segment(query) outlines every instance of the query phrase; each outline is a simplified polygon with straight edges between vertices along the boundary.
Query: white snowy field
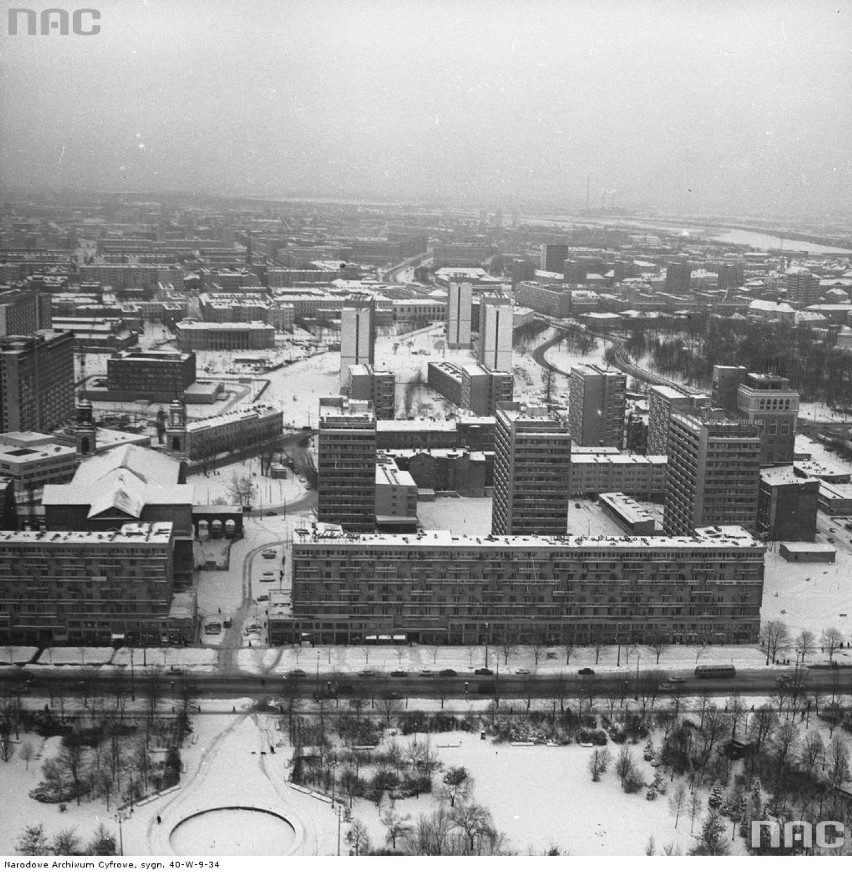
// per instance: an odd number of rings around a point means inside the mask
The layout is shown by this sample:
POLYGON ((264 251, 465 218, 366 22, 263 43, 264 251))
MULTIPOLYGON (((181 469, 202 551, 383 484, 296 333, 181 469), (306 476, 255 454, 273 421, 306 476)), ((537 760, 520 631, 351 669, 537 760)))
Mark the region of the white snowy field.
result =
MULTIPOLYGON (((247 672, 280 675, 299 668, 309 676, 317 672, 354 673, 365 670, 382 673, 400 670, 414 674, 424 671, 436 672, 445 669, 468 672, 486 665, 486 646, 318 646, 309 648, 287 647, 270 651, 244 649, 238 652, 236 661, 240 669, 247 672)), ((755 646, 706 646, 700 650, 686 646, 671 647, 663 652, 657 665, 655 653, 643 645, 632 651, 622 646, 620 654, 616 646, 603 647, 597 652, 592 648, 577 648, 568 656, 564 647, 556 646, 539 651, 539 663, 535 659, 535 652, 527 646, 519 645, 510 650, 507 659, 500 647, 489 645, 487 665, 491 670, 511 673, 522 671, 556 676, 563 673, 567 676, 575 675, 579 668, 592 667, 596 673, 621 674, 628 678, 636 674, 637 658, 641 669, 658 668, 667 672, 688 673, 693 671, 697 663, 734 664, 738 669, 765 668, 765 654, 755 646)))
POLYGON ((0 648, 0 665, 12 665, 28 663, 37 654, 39 649, 33 646, 4 646, 0 648))
POLYGON ((813 460, 821 462, 827 462, 845 469, 852 473, 852 463, 827 446, 801 433, 795 437, 795 451, 810 454, 813 460))
MULTIPOLYGON (((430 735, 429 740, 445 769, 461 765, 471 773, 474 782, 473 799, 488 808, 496 828, 509 838, 509 849, 521 854, 542 854, 555 845, 563 853, 578 856, 611 856, 644 855, 649 836, 654 838, 658 854, 667 843, 679 846, 684 854, 694 845, 688 815, 681 815, 677 829, 665 795, 648 802, 643 791, 630 795, 624 793, 611 766, 598 783, 592 783, 587 767, 591 749, 577 745, 517 747, 480 739, 477 733, 455 732, 430 735)), ((365 799, 354 799, 352 814, 367 826, 374 846, 383 846, 387 835, 377 806, 365 799)), ((436 809, 439 803, 434 795, 395 801, 394 808, 399 815, 411 814, 413 820, 436 809)), ((642 760, 642 744, 630 746, 641 776, 647 784, 653 780, 653 768, 642 760)), ((620 748, 610 743, 609 750, 615 757, 620 748)), ((395 740, 400 744, 408 744, 408 738, 395 740)))
POLYGON ((813 631, 818 639, 822 630, 832 626, 838 628, 848 640, 852 640, 852 552, 844 548, 837 548, 834 564, 786 562, 774 547, 766 553, 764 589, 761 617, 763 621, 780 620, 787 624, 794 636, 804 629, 813 631))
MULTIPOLYGON (((583 364, 599 366, 603 368, 608 368, 605 357, 605 351, 608 344, 605 340, 598 338, 594 348, 584 355, 577 351, 570 351, 566 344, 551 346, 544 355, 546 360, 564 371, 569 372, 571 367, 583 364)), ((550 334, 541 334, 545 337, 550 334)))
MULTIPOLYGON (((286 781, 291 753, 277 727, 277 719, 267 716, 247 713, 251 700, 236 702, 236 715, 199 715, 193 720, 194 730, 192 741, 180 752, 186 771, 181 780, 179 790, 156 799, 137 810, 124 825, 125 854, 139 856, 170 855, 187 851, 189 855, 232 854, 257 855, 280 852, 281 845, 273 833, 256 835, 260 841, 239 845, 239 816, 235 814, 232 829, 226 819, 210 819, 193 834, 194 845, 173 836, 176 827, 184 821, 206 811, 233 807, 256 809, 284 817, 294 829, 294 837, 287 854, 330 855, 336 852, 337 816, 327 803, 295 790, 286 781)), ((230 708, 232 700, 206 703, 205 708, 230 708)))
POLYGON ((839 423, 847 423, 852 421, 852 416, 834 409, 822 402, 800 402, 799 407, 799 417, 814 422, 839 423))

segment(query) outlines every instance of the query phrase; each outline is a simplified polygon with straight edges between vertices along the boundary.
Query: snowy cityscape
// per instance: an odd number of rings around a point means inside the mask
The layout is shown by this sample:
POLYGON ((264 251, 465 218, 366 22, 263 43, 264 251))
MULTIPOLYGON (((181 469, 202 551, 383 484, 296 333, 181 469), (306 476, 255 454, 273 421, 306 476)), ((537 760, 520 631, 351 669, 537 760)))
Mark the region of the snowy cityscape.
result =
POLYGON ((537 857, 727 857, 746 865, 767 857, 849 856, 852 843, 852 240, 848 154, 805 143, 786 115, 817 119, 816 81, 848 119, 849 72, 830 60, 846 51, 852 8, 760 3, 761 15, 697 4, 528 3, 452 0, 404 9, 379 0, 283 4, 253 0, 254 19, 226 0, 193 2, 203 34, 177 3, 133 1, 100 9, 4 8, 0 46, 0 366, 0 854, 7 868, 244 868, 245 858, 396 856, 537 857), (681 44, 699 24, 707 33, 683 82, 681 44), (180 49, 159 31, 155 18, 184 39, 180 49), (729 93, 748 76, 753 96, 729 93), (761 45, 763 70, 744 48, 761 45))

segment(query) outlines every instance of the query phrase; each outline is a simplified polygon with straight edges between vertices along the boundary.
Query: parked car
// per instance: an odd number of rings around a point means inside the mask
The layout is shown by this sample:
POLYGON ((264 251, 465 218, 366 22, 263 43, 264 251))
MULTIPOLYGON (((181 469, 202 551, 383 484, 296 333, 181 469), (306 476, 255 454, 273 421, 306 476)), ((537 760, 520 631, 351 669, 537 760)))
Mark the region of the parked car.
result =
POLYGON ((455 670, 449 669, 445 669, 440 671, 439 675, 442 677, 454 677, 458 674, 455 670))
POLYGON ((172 665, 169 669, 169 674, 181 675, 184 673, 184 669, 176 665, 172 665))
POLYGON ((489 676, 494 674, 493 670, 484 667, 474 670, 474 674, 479 675, 489 676))
POLYGON ((262 557, 266 559, 274 559, 277 555, 277 551, 274 549, 267 549, 262 552, 262 557))
POLYGON ((516 674, 521 675, 527 675, 531 674, 529 669, 519 669, 517 671, 516 669, 516 674))
POLYGON ((265 594, 258 597, 257 600, 258 603, 262 602, 266 602, 269 601, 269 596, 265 594))
POLYGON ((232 619, 230 616, 226 616, 228 617, 225 617, 223 623, 225 628, 230 628, 232 625, 232 619))
POLYGON ((260 583, 268 583, 276 581, 276 574, 273 570, 268 570, 263 572, 260 578, 260 583))
POLYGON ((419 673, 421 677, 433 677, 435 673, 431 670, 424 670, 419 673))
POLYGON ((390 673, 391 677, 399 678, 400 677, 406 677, 408 674, 408 672, 400 670, 395 670, 390 673))
POLYGON ((675 684, 679 684, 684 682, 684 678, 676 675, 672 675, 667 678, 669 683, 675 684))
POLYGON ((578 675, 593 675, 595 674, 594 670, 588 667, 578 669, 578 675))

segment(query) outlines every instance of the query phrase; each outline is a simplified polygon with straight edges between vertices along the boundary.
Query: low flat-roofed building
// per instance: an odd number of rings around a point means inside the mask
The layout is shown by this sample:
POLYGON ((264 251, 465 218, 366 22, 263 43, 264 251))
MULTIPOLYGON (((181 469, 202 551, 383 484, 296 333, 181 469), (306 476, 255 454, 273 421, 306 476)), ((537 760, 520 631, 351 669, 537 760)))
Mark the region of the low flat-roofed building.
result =
POLYGON ((54 443, 51 436, 32 432, 14 433, 0 434, 0 475, 9 476, 14 480, 16 492, 20 494, 38 489, 49 483, 60 483, 70 481, 77 466, 77 453, 76 448, 54 443))
POLYGON ((183 320, 175 325, 178 346, 182 351, 201 350, 232 350, 270 348, 275 348, 275 326, 260 321, 244 322, 208 322, 183 320))
POLYGON ((819 487, 819 508, 828 514, 845 516, 852 515, 852 483, 836 483, 823 481, 819 487))
POLYGON ((823 482, 834 483, 849 483, 852 479, 852 473, 846 468, 827 461, 810 460, 800 461, 796 460, 793 464, 793 468, 796 475, 805 478, 809 477, 816 478, 823 482))
POLYGON ((827 543, 782 542, 779 548, 779 553, 787 562, 830 563, 835 563, 836 549, 827 543))
POLYGON ((409 472, 401 470, 392 458, 380 453, 377 458, 375 484, 376 525, 378 529, 387 532, 417 532, 417 486, 409 472))
POLYGON ((570 496, 594 495, 612 491, 615 487, 621 492, 630 496, 648 499, 660 496, 665 492, 667 456, 644 455, 620 453, 616 448, 611 452, 572 451, 571 461, 570 496))
POLYGON ((600 494, 599 499, 601 505, 605 512, 613 518, 628 532, 632 535, 644 535, 653 536, 655 532, 655 522, 653 516, 632 498, 623 493, 616 492, 600 494))

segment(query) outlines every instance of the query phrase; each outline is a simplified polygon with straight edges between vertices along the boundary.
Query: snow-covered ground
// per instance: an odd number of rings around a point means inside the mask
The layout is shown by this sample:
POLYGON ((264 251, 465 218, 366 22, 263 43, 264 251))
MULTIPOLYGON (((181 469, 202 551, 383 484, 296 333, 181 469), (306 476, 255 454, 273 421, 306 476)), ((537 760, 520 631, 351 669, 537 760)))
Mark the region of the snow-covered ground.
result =
POLYGON ((838 411, 821 402, 800 402, 799 407, 799 417, 815 422, 847 423, 852 421, 852 416, 838 411))
POLYGON ((39 649, 33 646, 4 646, 0 648, 0 665, 11 665, 28 663, 37 654, 39 649))
POLYGON ((852 473, 852 464, 845 458, 829 447, 803 434, 797 434, 795 441, 795 452, 810 454, 813 460, 821 462, 827 462, 845 469, 852 473))
MULTIPOLYGON (((179 835, 172 841, 172 833, 183 821, 205 811, 226 808, 250 808, 270 812, 287 820, 294 828, 294 838, 286 853, 331 855, 336 852, 337 816, 326 802, 297 791, 286 782, 290 752, 277 728, 276 718, 248 713, 249 701, 236 703, 237 715, 200 715, 194 719, 193 741, 180 752, 186 769, 178 791, 163 796, 137 809, 124 826, 125 853, 129 855, 171 855, 186 850, 191 856, 217 854, 251 854, 283 853, 281 844, 276 837, 253 844, 235 845, 241 839, 233 829, 225 833, 226 839, 221 838, 222 820, 197 828, 192 846, 179 835)), ((205 702, 205 708, 215 708, 217 704, 205 702)), ((222 709, 231 704, 231 700, 221 703, 222 709)))
MULTIPOLYGON (((598 783, 592 783, 587 767, 591 750, 578 745, 517 747, 480 739, 478 734, 455 732, 430 735, 430 744, 445 768, 462 765, 471 773, 474 783, 473 798, 488 809, 497 829, 509 837, 509 848, 517 853, 542 855, 553 846, 573 855, 643 855, 650 836, 654 837, 658 854, 669 843, 680 846, 684 855, 694 844, 688 815, 682 815, 676 828, 665 795, 652 802, 645 799, 645 791, 630 795, 624 793, 611 766, 598 783)), ((365 799, 354 799, 352 814, 368 828, 374 846, 384 846, 386 830, 379 818, 379 808, 365 799)), ((399 815, 411 814, 413 820, 436 809, 439 803, 434 795, 395 801, 394 808, 399 815)), ((641 777, 650 784, 654 769, 642 759, 642 744, 630 746, 641 777)), ((615 757, 619 747, 609 744, 610 751, 615 757)), ((404 737, 396 741, 405 746, 410 740, 404 737)))

